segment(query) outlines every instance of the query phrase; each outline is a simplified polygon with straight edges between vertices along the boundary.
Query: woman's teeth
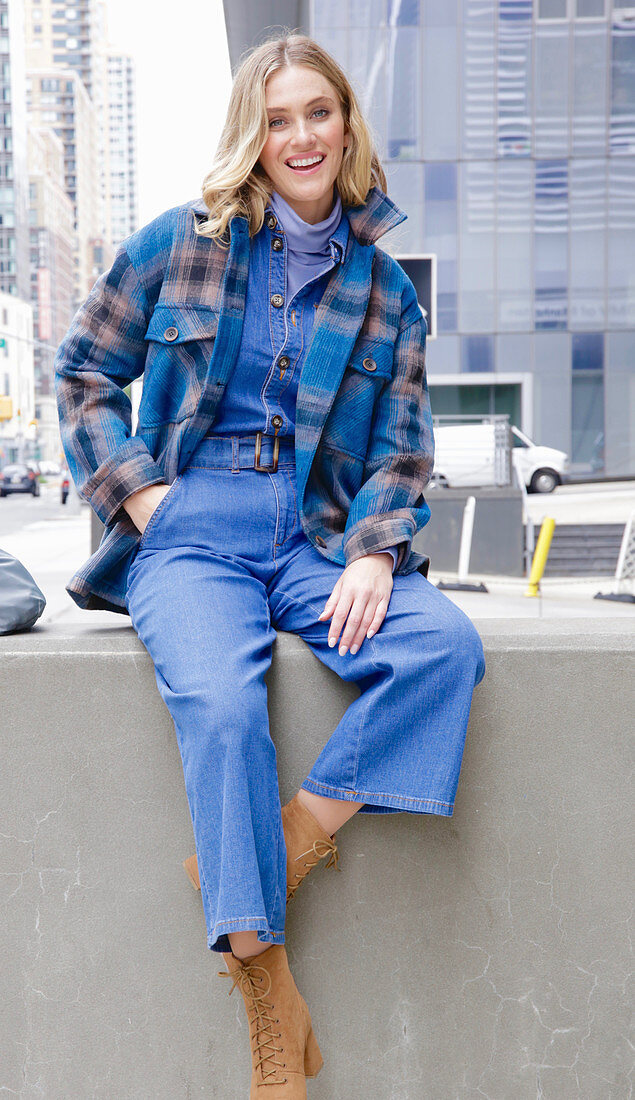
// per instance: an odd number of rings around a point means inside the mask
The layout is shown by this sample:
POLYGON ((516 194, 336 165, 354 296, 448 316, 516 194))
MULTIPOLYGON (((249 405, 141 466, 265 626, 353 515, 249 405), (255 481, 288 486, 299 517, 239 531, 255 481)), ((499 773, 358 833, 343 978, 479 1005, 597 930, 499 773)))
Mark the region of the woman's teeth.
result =
POLYGON ((292 162, 287 162, 287 166, 298 172, 309 172, 318 168, 325 158, 321 157, 318 161, 312 158, 303 159, 292 162))

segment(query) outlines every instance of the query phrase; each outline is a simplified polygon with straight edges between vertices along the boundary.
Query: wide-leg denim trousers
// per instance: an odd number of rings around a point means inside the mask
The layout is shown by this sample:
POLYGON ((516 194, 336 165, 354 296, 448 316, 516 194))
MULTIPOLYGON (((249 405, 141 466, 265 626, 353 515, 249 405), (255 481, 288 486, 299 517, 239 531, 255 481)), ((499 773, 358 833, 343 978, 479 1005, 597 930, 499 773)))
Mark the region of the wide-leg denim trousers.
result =
MULTIPOLYGON (((298 633, 323 663, 361 689, 324 746, 307 777, 298 785, 324 797, 365 803, 360 812, 452 814, 473 691, 486 672, 481 638, 469 617, 419 572, 394 576, 389 606, 380 630, 353 655, 328 646, 330 620, 317 621, 344 567, 323 558, 304 534, 298 514, 293 439, 282 437, 276 472, 254 469, 255 435, 204 437, 149 519, 130 569, 126 597, 133 627, 153 660, 158 688, 174 722, 194 832, 209 948, 229 952, 228 932, 256 929, 259 942, 285 943, 286 861, 275 747, 270 735, 265 678, 277 630, 298 633)), ((261 465, 272 465, 271 437, 262 437, 261 465)))

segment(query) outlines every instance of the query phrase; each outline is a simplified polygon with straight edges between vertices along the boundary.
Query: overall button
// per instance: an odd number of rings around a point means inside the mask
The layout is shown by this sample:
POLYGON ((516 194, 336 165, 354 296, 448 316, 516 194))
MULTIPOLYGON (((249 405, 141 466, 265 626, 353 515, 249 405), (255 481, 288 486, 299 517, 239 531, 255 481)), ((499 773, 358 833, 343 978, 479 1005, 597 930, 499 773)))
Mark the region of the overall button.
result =
POLYGON ((266 224, 268 228, 273 229, 276 227, 277 223, 276 217, 270 213, 266 217, 266 224))
POLYGON ((282 355, 279 359, 279 365, 284 368, 288 367, 290 360, 288 356, 282 355))
POLYGON ((326 547, 326 542, 321 535, 316 535, 315 540, 318 545, 322 547, 326 547))
POLYGON ((377 369, 377 364, 372 358, 368 357, 363 359, 362 365, 366 370, 373 371, 377 369))
POLYGON ((272 417, 272 424, 277 428, 281 427, 284 422, 283 417, 277 414, 272 417))
POLYGON ((171 326, 164 331, 164 338, 168 341, 172 342, 178 337, 179 333, 178 328, 171 326))
POLYGON ((280 308, 284 303, 283 295, 277 294, 272 295, 270 300, 272 305, 276 307, 276 308, 280 308))
POLYGON ((278 237, 273 237, 272 247, 274 251, 280 251, 283 247, 283 242, 282 238, 278 237))

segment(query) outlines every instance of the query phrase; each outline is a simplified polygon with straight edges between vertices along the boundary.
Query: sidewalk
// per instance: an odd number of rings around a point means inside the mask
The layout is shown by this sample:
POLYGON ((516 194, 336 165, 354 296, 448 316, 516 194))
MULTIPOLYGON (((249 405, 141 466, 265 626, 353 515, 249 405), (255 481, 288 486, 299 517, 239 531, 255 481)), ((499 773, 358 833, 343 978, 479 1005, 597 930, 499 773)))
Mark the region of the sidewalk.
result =
MULTIPOLYGON (((82 504, 80 512, 29 523, 20 532, 2 537, 1 547, 21 560, 34 577, 47 599, 47 605, 39 623, 67 625, 74 623, 90 627, 120 627, 131 624, 127 616, 105 611, 85 611, 75 604, 64 587, 74 572, 90 556, 90 514, 88 505, 82 504)), ((612 577, 567 578, 543 578, 538 597, 524 597, 528 584, 526 578, 481 574, 468 576, 468 583, 484 583, 488 593, 445 590, 445 594, 475 621, 486 618, 543 619, 599 617, 623 619, 626 631, 632 629, 635 622, 635 605, 593 598, 596 592, 612 592, 616 584, 612 577)), ((458 578, 454 572, 430 569, 429 580, 435 584, 440 580, 453 583, 458 578)))

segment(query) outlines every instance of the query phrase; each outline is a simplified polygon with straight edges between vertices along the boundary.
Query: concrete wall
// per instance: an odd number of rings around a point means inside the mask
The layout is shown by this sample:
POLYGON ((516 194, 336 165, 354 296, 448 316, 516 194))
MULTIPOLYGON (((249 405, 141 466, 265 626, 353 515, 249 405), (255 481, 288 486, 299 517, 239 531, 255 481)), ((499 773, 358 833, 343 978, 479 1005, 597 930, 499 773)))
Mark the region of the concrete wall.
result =
MULTIPOLYGON (((628 859, 631 794, 626 783, 632 719, 634 635, 624 620, 524 621, 476 620, 484 642, 488 672, 475 692, 455 817, 448 819, 406 814, 354 817, 339 833, 341 875, 318 866, 288 909, 287 944, 292 970, 310 1008, 326 1066, 308 1086, 309 1100, 536 1100, 624 1100, 631 1095, 627 1078, 628 859)), ((194 847, 173 723, 157 692, 151 660, 130 626, 88 627, 65 631, 51 628, 0 638, 1 777, 0 782, 0 882, 3 890, 0 1089, 26 1098, 124 1100, 232 1099, 248 1095, 250 1072, 248 1034, 242 1001, 217 974, 223 960, 207 949, 200 896, 190 888, 180 862, 194 847)), ((282 801, 289 800, 356 690, 325 669, 299 638, 280 633, 269 678, 271 727, 277 749, 282 801)))

